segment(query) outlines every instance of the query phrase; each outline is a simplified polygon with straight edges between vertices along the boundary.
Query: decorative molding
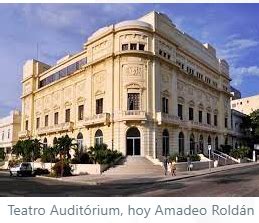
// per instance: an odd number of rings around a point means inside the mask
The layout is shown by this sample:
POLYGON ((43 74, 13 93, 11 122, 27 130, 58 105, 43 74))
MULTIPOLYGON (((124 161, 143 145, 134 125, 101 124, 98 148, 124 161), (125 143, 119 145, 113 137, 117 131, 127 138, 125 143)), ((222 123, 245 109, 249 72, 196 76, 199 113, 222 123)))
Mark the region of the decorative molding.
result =
POLYGON ((65 103, 65 107, 69 107, 73 104, 71 102, 67 101, 65 103))

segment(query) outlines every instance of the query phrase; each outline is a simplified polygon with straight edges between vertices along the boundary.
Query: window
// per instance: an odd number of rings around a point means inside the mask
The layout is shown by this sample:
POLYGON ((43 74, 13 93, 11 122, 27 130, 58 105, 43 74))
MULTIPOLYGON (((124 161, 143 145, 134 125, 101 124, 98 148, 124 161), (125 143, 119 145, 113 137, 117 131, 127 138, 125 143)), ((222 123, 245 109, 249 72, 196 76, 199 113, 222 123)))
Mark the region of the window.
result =
POLYGON ((165 97, 163 97, 162 100, 162 112, 164 113, 168 113, 168 99, 165 97))
POLYGON ((214 126, 217 126, 217 121, 218 123, 217 119, 217 115, 215 113, 214 118, 214 126))
POLYGON ((103 112, 103 98, 99 98, 101 99, 97 99, 96 102, 96 114, 102 114, 103 112))
POLYGON ((171 56, 172 55, 168 54, 167 58, 170 60, 171 56))
POLYGON ((40 126, 40 120, 39 116, 36 120, 36 128, 37 130, 40 126))
POLYGON ((139 110, 140 108, 140 94, 138 93, 128 93, 128 110, 139 110))
POLYGON ((4 130, 2 133, 2 142, 4 139, 4 130))
POLYGON ((80 155, 82 155, 83 149, 83 136, 81 132, 79 132, 77 136, 77 142, 78 148, 77 148, 80 155))
POLYGON ((28 120, 26 120, 25 125, 25 130, 28 130, 29 124, 28 120))
POLYGON ((160 48, 159 53, 159 55, 162 55, 162 50, 160 48))
POLYGON ((145 49, 145 45, 143 44, 139 44, 139 50, 140 50, 144 51, 145 49))
POLYGON ((65 122, 70 122, 70 109, 66 109, 65 112, 65 122))
POLYGON ((43 141, 43 149, 47 149, 48 144, 47 143, 47 138, 45 137, 43 141))
POLYGON ((228 128, 228 119, 229 118, 225 117, 225 128, 228 128))
POLYGON ((98 129, 95 134, 95 143, 96 145, 100 145, 103 144, 103 134, 101 130, 99 129, 98 129))
POLYGON ((166 51, 165 53, 164 51, 163 56, 166 57, 167 55, 166 51))
POLYGON ((183 108, 182 104, 178 104, 178 116, 182 121, 183 119, 183 108))
POLYGON ((165 156, 168 156, 169 154, 169 134, 167 129, 166 128, 163 132, 163 134, 162 139, 163 139, 162 143, 163 149, 162 153, 164 153, 161 155, 165 156))
POLYGON ((207 113, 207 124, 209 124, 210 126, 211 122, 211 114, 209 113, 207 113))
POLYGON ((56 112, 54 114, 54 123, 56 126, 59 122, 59 114, 60 113, 56 112))
POLYGON ((45 127, 49 126, 48 125, 48 115, 45 115, 45 127))
POLYGON ((7 139, 8 138, 9 140, 10 136, 10 129, 8 129, 7 139))
POLYGON ((199 111, 199 123, 203 123, 202 122, 203 117, 201 116, 203 116, 202 111, 199 111))
POLYGON ((80 105, 79 107, 78 105, 78 120, 83 120, 84 114, 84 105, 80 105))
POLYGON ((179 139, 178 137, 179 143, 179 155, 182 155, 183 157, 184 153, 184 135, 181 131, 179 134, 179 139))
POLYGON ((122 51, 128 50, 128 44, 122 44, 122 51))
POLYGON ((193 120, 193 108, 191 107, 189 107, 189 120, 193 120))
POLYGON ((131 43, 130 46, 130 50, 137 50, 137 44, 133 43, 131 43))

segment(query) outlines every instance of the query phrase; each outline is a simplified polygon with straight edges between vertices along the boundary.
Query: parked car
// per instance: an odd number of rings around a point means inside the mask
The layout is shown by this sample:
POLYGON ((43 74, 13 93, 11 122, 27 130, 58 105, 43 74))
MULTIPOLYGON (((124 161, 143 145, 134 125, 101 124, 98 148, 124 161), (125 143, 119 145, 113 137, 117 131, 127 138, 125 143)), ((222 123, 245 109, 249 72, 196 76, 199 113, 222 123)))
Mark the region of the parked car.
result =
POLYGON ((31 163, 29 162, 23 162, 21 163, 16 166, 10 168, 10 176, 32 176, 34 175, 34 171, 31 163))

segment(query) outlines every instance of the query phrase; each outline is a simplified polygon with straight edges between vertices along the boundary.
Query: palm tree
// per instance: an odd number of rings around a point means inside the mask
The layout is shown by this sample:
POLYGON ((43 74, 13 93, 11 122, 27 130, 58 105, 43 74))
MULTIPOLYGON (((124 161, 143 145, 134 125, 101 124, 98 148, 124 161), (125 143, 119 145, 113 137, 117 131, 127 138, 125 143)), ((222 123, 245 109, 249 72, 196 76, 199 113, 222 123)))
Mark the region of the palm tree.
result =
POLYGON ((57 153, 59 154, 61 163, 61 177, 63 177, 64 164, 64 160, 65 158, 69 160, 70 158, 71 160, 70 150, 77 147, 77 143, 73 143, 74 139, 69 137, 68 134, 57 139, 57 144, 56 149, 57 147, 57 153))

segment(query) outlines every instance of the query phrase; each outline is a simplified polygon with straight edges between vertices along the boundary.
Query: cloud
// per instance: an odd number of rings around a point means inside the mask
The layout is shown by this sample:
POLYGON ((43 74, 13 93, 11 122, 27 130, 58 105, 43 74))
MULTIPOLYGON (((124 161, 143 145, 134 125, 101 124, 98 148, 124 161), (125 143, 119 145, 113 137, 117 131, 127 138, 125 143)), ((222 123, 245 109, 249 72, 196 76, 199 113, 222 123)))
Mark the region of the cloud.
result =
POLYGON ((221 47, 220 48, 219 53, 220 57, 227 59, 230 63, 236 63, 238 58, 241 58, 241 55, 245 53, 248 50, 258 46, 259 45, 259 41, 252 39, 237 38, 237 36, 233 36, 228 38, 227 37, 228 41, 221 47))
POLYGON ((257 66, 251 66, 249 67, 232 67, 230 70, 231 75, 233 79, 232 81, 232 85, 235 86, 240 86, 243 80, 247 77, 255 76, 259 77, 259 67, 257 66))

